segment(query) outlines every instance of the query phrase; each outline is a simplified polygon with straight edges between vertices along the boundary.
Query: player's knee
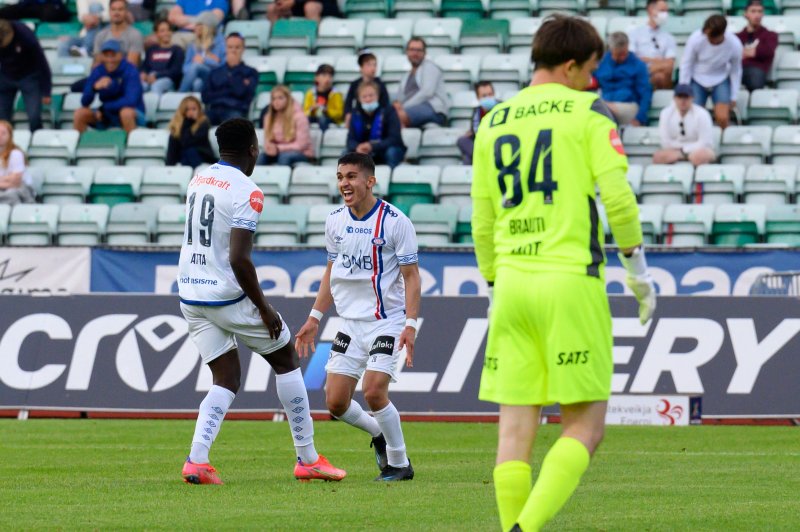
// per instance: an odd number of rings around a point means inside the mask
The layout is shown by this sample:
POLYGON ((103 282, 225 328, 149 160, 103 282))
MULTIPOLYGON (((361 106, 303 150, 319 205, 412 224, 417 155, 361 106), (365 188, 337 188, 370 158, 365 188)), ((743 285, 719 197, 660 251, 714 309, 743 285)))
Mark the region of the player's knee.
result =
POLYGON ((345 414, 345 413, 349 407, 350 399, 342 397, 326 397, 326 405, 331 415, 338 418, 345 414))
POLYGON ((365 400, 372 411, 382 410, 388 403, 388 394, 386 390, 379 386, 371 386, 365 388, 363 391, 365 400))

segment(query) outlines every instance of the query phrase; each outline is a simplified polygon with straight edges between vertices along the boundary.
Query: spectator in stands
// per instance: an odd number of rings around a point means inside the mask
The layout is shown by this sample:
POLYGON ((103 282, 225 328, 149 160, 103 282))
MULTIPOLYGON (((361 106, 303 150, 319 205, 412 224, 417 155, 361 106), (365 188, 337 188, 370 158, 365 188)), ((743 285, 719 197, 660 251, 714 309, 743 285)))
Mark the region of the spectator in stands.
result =
POLYGON ((171 25, 163 19, 155 23, 154 30, 158 39, 158 44, 148 49, 146 53, 146 57, 140 74, 144 92, 152 92, 159 95, 173 90, 179 86, 184 58, 184 51, 179 46, 171 44, 172 38, 171 25))
POLYGON ((744 15, 747 21, 747 25, 737 36, 743 45, 742 78, 742 83, 749 91, 764 88, 766 84, 768 75, 775 57, 775 53, 778 45, 778 34, 769 30, 762 25, 762 21, 764 14, 764 6, 761 0, 748 0, 744 15))
POLYGON ((221 32, 219 34, 215 15, 210 12, 206 12, 198 17, 194 29, 195 40, 189 46, 186 53, 183 66, 183 78, 179 88, 179 92, 202 92, 206 80, 211 70, 221 65, 225 57, 226 44, 221 32))
POLYGON ((714 116, 717 124, 724 129, 729 125, 731 107, 735 105, 741 83, 743 46, 740 41, 733 33, 726 31, 728 25, 723 15, 711 15, 705 21, 702 29, 692 33, 686 44, 680 67, 680 83, 692 85, 694 103, 704 107, 710 94, 714 105, 714 116))
MULTIPOLYGON (((128 4, 129 11, 132 17, 133 21, 153 21, 153 15, 156 5, 156 0, 128 0, 129 6, 128 4)), ((165 17, 159 17, 160 19, 165 17)))
POLYGON ((267 19, 274 23, 278 19, 297 17, 301 17, 318 22, 324 17, 332 17, 341 18, 342 16, 336 0, 276 0, 267 5, 267 19))
POLYGON ((170 133, 166 161, 167 165, 182 165, 194 168, 204 163, 212 163, 217 160, 212 149, 209 138, 210 123, 204 112, 200 100, 190 95, 183 99, 168 126, 170 133))
POLYGON ((406 151, 401 134, 401 125, 396 111, 393 106, 380 103, 379 96, 380 87, 374 81, 363 81, 358 88, 358 102, 353 109, 348 129, 347 148, 345 152, 356 152, 370 155, 377 164, 386 164, 393 168, 403 162, 406 151))
POLYGON ((38 19, 42 22, 65 22, 70 20, 71 15, 62 0, 20 0, 16 3, 12 4, 8 4, 0 8, 0 19, 14 20, 27 19, 38 19))
POLYGON ((595 74, 602 92, 602 98, 607 104, 620 125, 627 125, 638 126, 646 124, 652 95, 652 89, 647 65, 628 49, 629 40, 625 32, 614 32, 609 37, 609 50, 602 59, 595 74))
POLYGON ((81 101, 82 106, 75 111, 73 120, 75 129, 83 133, 89 125, 99 129, 113 127, 121 127, 128 133, 137 127, 145 125, 145 111, 142 88, 138 70, 123 57, 121 42, 114 40, 107 40, 100 48, 102 63, 93 69, 86 83, 81 101), (96 110, 89 108, 97 94, 102 105, 96 110))
POLYGON ((647 10, 648 20, 646 24, 635 28, 629 32, 630 43, 629 50, 647 64, 650 76, 650 83, 654 89, 668 89, 672 87, 672 78, 677 50, 677 46, 675 38, 663 28, 668 18, 668 3, 664 0, 647 0, 647 10))
POLYGON ((343 99, 342 94, 333 88, 334 68, 328 64, 322 64, 317 69, 314 80, 314 87, 306 92, 303 105, 303 109, 310 123, 317 123, 322 131, 326 130, 331 123, 339 125, 343 122, 343 99))
POLYGON ((42 128, 42 105, 49 105, 51 101, 52 78, 49 65, 39 42, 34 33, 25 24, 15 21, 0 20, 0 119, 11 121, 13 115, 15 99, 18 91, 22 94, 31 132, 42 128))
POLYGON ((97 33, 94 43, 95 61, 95 66, 100 63, 102 59, 99 51, 102 45, 109 40, 114 40, 120 43, 121 49, 128 63, 138 67, 141 62, 141 57, 144 49, 142 33, 130 24, 130 14, 128 10, 127 0, 111 0, 109 4, 109 15, 110 25, 97 33))
POLYGON ((0 120, 0 204, 15 205, 19 203, 34 203, 35 195, 26 166, 25 155, 19 147, 13 142, 13 127, 11 123, 5 120, 0 120))
POLYGON ((218 125, 230 118, 247 117, 251 103, 254 97, 258 81, 258 72, 253 68, 243 63, 242 58, 245 47, 244 37, 238 33, 230 33, 226 39, 226 58, 225 63, 211 71, 202 93, 204 103, 206 104, 208 117, 213 125, 218 125))
POLYGON ((359 53, 358 60, 361 76, 350 84, 345 99, 344 109, 345 117, 345 125, 349 124, 350 117, 352 110, 358 103, 358 88, 362 82, 372 81, 375 82, 379 89, 379 102, 381 107, 387 106, 390 102, 388 92, 384 83, 376 76, 377 70, 377 59, 375 55, 369 51, 365 50, 359 53))
POLYGON ((194 39, 193 33, 195 26, 198 22, 198 18, 202 13, 207 11, 213 14, 216 21, 215 29, 223 22, 229 10, 229 5, 227 0, 178 0, 177 4, 172 7, 168 15, 168 20, 177 30, 173 37, 175 43, 185 49, 194 39))
POLYGON ((494 87, 490 81, 480 81, 476 83, 474 88, 479 105, 474 108, 469 131, 457 140, 457 146, 461 152, 464 165, 471 165, 474 146, 475 135, 482 119, 498 102, 495 95, 494 87))
POLYGON ((662 110, 659 117, 659 133, 662 149, 656 152, 653 157, 653 162, 657 164, 671 164, 681 161, 689 161, 695 166, 712 163, 716 158, 713 148, 713 127, 710 114, 706 109, 693 103, 693 92, 690 85, 680 84, 675 87, 673 103, 662 110))
POLYGON ((393 104, 403 127, 420 127, 428 123, 445 124, 447 116, 449 98, 444 83, 444 77, 440 68, 432 61, 425 58, 426 52, 426 43, 421 37, 413 37, 407 42, 406 53, 412 69, 402 77, 399 84, 398 91, 393 104))
POLYGON ((231 14, 234 19, 241 20, 250 20, 249 0, 231 0, 231 14))
POLYGON ((300 162, 306 162, 315 155, 311 143, 308 119, 303 112, 299 103, 295 102, 288 87, 281 85, 276 85, 271 92, 271 100, 263 119, 264 135, 264 152, 259 159, 259 164, 293 165, 300 162))
MULTIPOLYGON (((71 56, 86 57, 94 57, 94 40, 104 24, 104 16, 107 21, 107 16, 103 13, 108 11, 101 2, 94 1, 87 5, 85 13, 81 13, 81 3, 78 4, 78 16, 81 23, 82 27, 78 36, 65 36, 60 39, 58 50, 58 55, 61 57, 71 56)), ((84 0, 83 4, 87 4, 84 0)))

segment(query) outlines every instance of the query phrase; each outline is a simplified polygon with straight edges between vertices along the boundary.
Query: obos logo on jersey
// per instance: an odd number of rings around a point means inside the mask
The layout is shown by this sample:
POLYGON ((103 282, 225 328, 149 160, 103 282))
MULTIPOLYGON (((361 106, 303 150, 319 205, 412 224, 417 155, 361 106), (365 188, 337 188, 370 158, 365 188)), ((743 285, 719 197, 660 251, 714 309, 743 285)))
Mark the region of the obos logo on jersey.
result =
POLYGON ((260 190, 256 190, 251 193, 249 200, 250 205, 252 209, 259 213, 261 213, 263 209, 264 201, 264 195, 260 190))
POLYGON ((618 133, 616 129, 611 129, 609 133, 609 138, 611 146, 621 155, 625 155, 624 147, 618 133))

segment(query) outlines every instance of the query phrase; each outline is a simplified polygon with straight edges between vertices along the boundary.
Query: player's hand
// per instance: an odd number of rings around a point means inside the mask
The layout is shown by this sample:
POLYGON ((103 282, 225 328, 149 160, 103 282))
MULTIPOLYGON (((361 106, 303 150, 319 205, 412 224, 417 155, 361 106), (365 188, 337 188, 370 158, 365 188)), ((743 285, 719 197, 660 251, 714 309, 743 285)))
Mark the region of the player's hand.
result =
POLYGON ((309 317, 306 322, 301 328, 296 335, 295 349, 297 352, 300 358, 304 358, 315 352, 315 340, 319 327, 319 323, 316 319, 309 317))
POLYGON ((619 258, 627 273, 626 283, 634 294, 639 304, 639 315, 640 323, 644 324, 651 319, 656 307, 656 292, 653 278, 647 270, 647 266, 643 249, 636 249, 630 257, 625 257, 623 253, 619 253, 619 258))
POLYGON ((407 325, 403 330, 400 336, 399 341, 398 349, 406 348, 406 358, 405 356, 406 367, 413 367, 414 348, 417 330, 407 325))
POLYGON ((279 339, 283 326, 282 320, 279 314, 268 304, 267 308, 259 311, 262 322, 264 323, 269 333, 271 339, 279 339))

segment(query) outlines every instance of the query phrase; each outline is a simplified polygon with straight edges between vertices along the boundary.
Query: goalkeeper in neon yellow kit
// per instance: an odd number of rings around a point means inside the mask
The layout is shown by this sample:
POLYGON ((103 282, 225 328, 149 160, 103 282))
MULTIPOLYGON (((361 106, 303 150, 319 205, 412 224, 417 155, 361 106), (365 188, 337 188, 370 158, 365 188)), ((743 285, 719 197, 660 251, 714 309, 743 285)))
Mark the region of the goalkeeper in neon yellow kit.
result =
POLYGON ((655 309, 655 290, 646 266, 636 200, 626 179, 627 162, 612 114, 596 94, 583 92, 603 52, 603 42, 590 23, 574 17, 555 16, 542 24, 533 41, 532 58, 536 66, 531 85, 506 102, 499 104, 483 119, 476 136, 473 167, 473 236, 478 265, 493 294, 488 339, 479 398, 500 404, 499 445, 493 481, 503 530, 537 531, 558 512, 572 494, 602 438, 613 365, 611 319, 604 279, 603 230, 595 201, 596 187, 600 192, 630 285, 640 304, 640 318, 644 324, 655 309), (542 405, 560 403, 563 432, 547 454, 532 490, 530 456, 542 405))

